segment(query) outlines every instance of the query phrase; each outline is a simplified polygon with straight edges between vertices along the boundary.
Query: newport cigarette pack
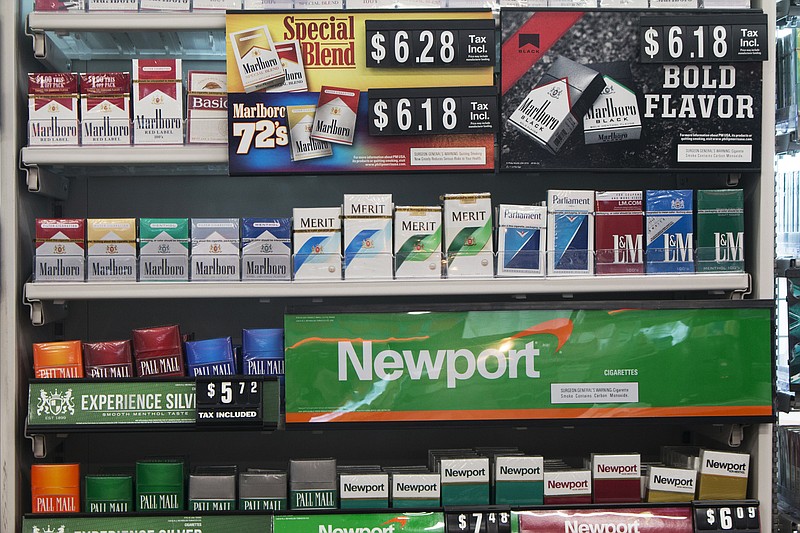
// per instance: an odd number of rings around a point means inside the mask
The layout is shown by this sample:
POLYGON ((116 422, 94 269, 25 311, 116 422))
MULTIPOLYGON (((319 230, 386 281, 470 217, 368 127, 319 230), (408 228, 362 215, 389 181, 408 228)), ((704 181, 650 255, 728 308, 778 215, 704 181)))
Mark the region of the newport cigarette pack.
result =
POLYGON ((300 43, 297 39, 289 41, 277 42, 274 45, 284 71, 284 83, 267 88, 265 92, 302 92, 308 90, 307 82, 300 43))
POLYGON ((136 329, 132 330, 134 354, 137 376, 142 377, 180 377, 185 376, 181 331, 177 325, 136 329))
POLYGON ((641 458, 639 454, 591 454, 593 485, 592 491, 594 503, 641 503, 641 458))
POLYGON ((441 478, 439 473, 410 473, 393 472, 391 476, 392 500, 391 504, 393 508, 418 508, 439 507, 441 499, 441 478))
POLYGON ((501 505, 542 505, 544 494, 544 459, 540 456, 505 456, 501 455, 494 458, 494 504, 501 505))
POLYGON ((360 91, 356 89, 322 86, 320 90, 320 94, 314 119, 311 135, 313 139, 347 145, 353 144, 360 91))
POLYGON ((33 344, 33 361, 36 379, 65 378, 80 378, 84 377, 81 345, 81 341, 61 341, 57 342, 37 343, 33 344))
POLYGON ((646 270, 647 274, 664 274, 694 272, 694 251, 693 190, 647 190, 646 195, 646 270))
POLYGON ((498 246, 497 275, 505 277, 516 276, 543 276, 545 272, 545 255, 547 208, 542 206, 500 204, 498 208, 498 233, 497 238, 498 246))
POLYGON ((341 279, 341 255, 342 251, 341 216, 341 207, 336 207, 321 208, 293 208, 293 278, 298 279, 341 279))
POLYGON ((601 74, 594 70, 564 57, 560 55, 510 116, 509 122, 547 151, 554 154, 558 152, 605 87, 605 83, 601 74))
POLYGON ((697 495, 698 500, 741 500, 746 498, 749 470, 750 456, 748 454, 701 450, 697 495))
POLYGON ((325 458, 327 459, 291 459, 289 463, 290 497, 290 510, 309 509, 333 509, 337 508, 338 492, 338 486, 336 472, 336 459, 325 458))
POLYGON ((81 110, 81 145, 129 145, 131 141, 131 126, 130 103, 131 81, 129 72, 119 73, 88 73, 80 74, 81 110))
POLYGON ((643 195, 641 191, 597 191, 595 197, 595 243, 596 271, 597 275, 614 274, 644 274, 644 226, 643 195))
POLYGON ((592 66, 603 74, 605 87, 595 101, 590 107, 583 119, 584 140, 586 144, 591 144, 635 140, 640 139, 642 127, 636 93, 632 89, 632 76, 629 64, 625 62, 617 62, 607 64, 592 66))
POLYGON ((83 360, 86 377, 103 379, 114 378, 129 378, 134 376, 131 344, 129 340, 83 343, 83 360))
POLYGON ((83 281, 85 269, 85 219, 36 219, 35 240, 36 238, 34 276, 36 281, 83 281))
POLYGON ((674 468, 651 466, 648 471, 646 501, 655 503, 670 502, 690 502, 694 499, 696 486, 697 471, 693 469, 674 468))
POLYGON ((239 511, 279 511, 288 509, 287 500, 287 476, 286 472, 256 469, 250 469, 239 474, 239 511))
POLYGON ((387 509, 389 505, 389 476, 385 473, 341 473, 339 477, 339 483, 340 509, 387 509))
POLYGON ((232 375, 236 374, 236 367, 231 337, 220 338, 196 341, 186 341, 185 347, 189 377, 202 376, 209 376, 232 375))
POLYGON ((182 63, 180 59, 133 59, 133 106, 134 128, 134 144, 160 145, 183 144, 183 104, 182 63))
POLYGON ((242 218, 241 223, 242 271, 242 280, 291 280, 291 220, 287 218, 242 218))
POLYGON ((592 474, 591 470, 559 470, 555 471, 545 471, 544 476, 544 505, 575 504, 587 504, 592 503, 591 480, 592 474))
POLYGON ((185 218, 171 219, 149 218, 141 218, 139 222, 139 240, 140 262, 139 281, 188 281, 189 277, 188 259, 189 249, 189 221, 185 218))
POLYGON ((443 506, 460 505, 490 505, 490 474, 489 459, 485 457, 468 457, 466 458, 442 458, 439 467, 441 478, 441 502, 443 506))
POLYGON ((562 276, 567 275, 592 275, 594 271, 594 209, 595 195, 594 191, 585 191, 549 190, 548 195, 548 232, 547 237, 548 275, 562 276))
POLYGON ((392 224, 393 206, 391 194, 345 194, 343 203, 344 217, 344 279, 392 279, 392 224))
POLYGON ((188 489, 189 511, 211 512, 220 511, 231 511, 236 510, 237 470, 236 466, 217 466, 215 467, 198 467, 189 477, 188 489))
POLYGON ((28 99, 29 103, 28 122, 28 143, 32 146, 73 145, 79 144, 78 121, 79 106, 78 101, 78 75, 68 73, 36 73, 28 75, 28 99))
POLYGON ((447 261, 447 277, 492 277, 494 273, 494 260, 492 210, 490 193, 478 193, 476 194, 448 194, 443 196, 444 210, 444 225, 445 249, 447 261))
POLYGON ((87 281, 112 281, 116 280, 131 281, 136 281, 137 277, 136 252, 136 219, 87 219, 87 281))
POLYGON ((723 271, 744 272, 744 224, 743 191, 739 189, 724 189, 722 190, 697 190, 697 218, 696 223, 697 247, 696 272, 714 272, 723 271))
POLYGON ((240 277, 240 262, 239 258, 240 242, 239 218, 215 218, 213 219, 191 219, 191 226, 191 279, 203 281, 238 281, 240 277))
POLYGON ((277 53, 268 26, 259 26, 249 29, 231 33, 230 37, 235 58, 245 92, 249 93, 261 90, 276 85, 284 84, 285 76, 284 70, 277 53))
POLYGON ((394 232, 395 278, 440 278, 442 274, 442 208, 438 206, 427 206, 423 207, 409 206, 398 206, 395 210, 394 232))
POLYGON ((143 10, 177 11, 190 11, 190 0, 140 0, 140 9, 143 10))
POLYGON ((193 71, 188 71, 187 117, 187 143, 205 143, 222 144, 227 143, 227 77, 225 72, 193 71))
POLYGON ((290 137, 291 157, 292 161, 300 161, 330 156, 334 153, 330 143, 312 138, 311 133, 313 126, 316 110, 316 106, 310 105, 303 105, 301 106, 286 106, 287 117, 290 133, 290 137))

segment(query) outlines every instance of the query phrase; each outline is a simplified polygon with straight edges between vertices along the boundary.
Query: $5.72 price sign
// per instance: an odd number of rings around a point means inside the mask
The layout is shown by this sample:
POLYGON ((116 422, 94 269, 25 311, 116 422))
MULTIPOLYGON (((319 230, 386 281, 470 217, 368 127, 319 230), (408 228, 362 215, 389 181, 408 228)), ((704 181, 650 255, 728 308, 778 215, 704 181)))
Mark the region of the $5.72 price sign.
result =
POLYGON ((479 19, 472 20, 366 20, 366 66, 373 68, 415 68, 431 66, 436 67, 476 67, 495 66, 495 31, 493 19, 479 19))
POLYGON ((757 500, 747 501, 693 501, 694 513, 695 533, 706 533, 730 531, 736 533, 760 533, 759 504, 757 500))
POLYGON ((511 533, 511 512, 507 510, 493 511, 451 511, 446 513, 446 528, 445 533, 511 533))
POLYGON ((495 131, 498 120, 498 105, 495 87, 460 87, 450 88, 438 87, 436 88, 404 89, 372 89, 368 90, 369 132, 371 136, 382 136, 399 135, 403 136, 484 133, 491 133, 495 131))
POLYGON ((214 377, 196 377, 197 425, 224 426, 263 425, 263 383, 261 379, 256 378, 229 376, 218 376, 214 377))
POLYGON ((721 14, 719 15, 694 15, 690 17, 674 16, 643 16, 640 20, 640 62, 645 63, 672 63, 677 62, 700 63, 719 63, 766 60, 768 51, 766 14, 721 14))

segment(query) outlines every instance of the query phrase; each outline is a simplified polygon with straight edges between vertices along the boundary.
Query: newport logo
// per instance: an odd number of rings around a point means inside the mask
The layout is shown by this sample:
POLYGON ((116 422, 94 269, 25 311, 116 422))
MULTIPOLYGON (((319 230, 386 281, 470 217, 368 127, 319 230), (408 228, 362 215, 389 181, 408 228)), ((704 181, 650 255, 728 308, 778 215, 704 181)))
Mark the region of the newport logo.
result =
POLYGON ((398 516, 388 520, 379 526, 373 527, 335 527, 329 524, 327 525, 320 524, 319 526, 318 533, 395 533, 395 523, 399 524, 401 530, 404 528, 409 518, 405 516, 398 516))
POLYGON ((526 53, 523 48, 529 47, 533 47, 538 49, 540 46, 540 34, 524 33, 519 33, 518 36, 518 46, 520 53, 526 53))
POLYGON ((56 389, 49 393, 41 389, 37 406, 37 416, 46 415, 58 416, 59 415, 75 415, 74 399, 72 395, 72 389, 67 389, 64 393, 56 389))
POLYGON ((50 525, 44 528, 40 528, 34 524, 32 527, 32 533, 66 533, 66 525, 60 525, 57 529, 53 529, 50 525))

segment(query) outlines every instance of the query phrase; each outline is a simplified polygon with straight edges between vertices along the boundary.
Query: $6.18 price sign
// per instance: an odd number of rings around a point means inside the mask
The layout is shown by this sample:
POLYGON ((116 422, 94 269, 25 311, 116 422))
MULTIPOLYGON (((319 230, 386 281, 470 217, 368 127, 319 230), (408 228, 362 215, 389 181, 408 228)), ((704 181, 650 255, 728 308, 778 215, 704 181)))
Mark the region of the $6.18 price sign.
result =
POLYGON ((510 511, 466 511, 462 512, 448 512, 446 518, 446 533, 510 533, 511 529, 511 515, 510 511))

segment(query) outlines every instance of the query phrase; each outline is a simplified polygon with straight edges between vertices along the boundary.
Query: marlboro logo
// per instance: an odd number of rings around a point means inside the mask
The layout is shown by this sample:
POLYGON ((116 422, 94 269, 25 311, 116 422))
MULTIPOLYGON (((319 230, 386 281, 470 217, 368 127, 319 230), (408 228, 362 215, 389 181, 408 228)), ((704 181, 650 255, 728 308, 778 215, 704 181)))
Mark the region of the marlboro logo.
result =
POLYGON ((558 86, 554 86, 548 93, 552 98, 557 99, 563 94, 563 90, 559 87, 558 86))

